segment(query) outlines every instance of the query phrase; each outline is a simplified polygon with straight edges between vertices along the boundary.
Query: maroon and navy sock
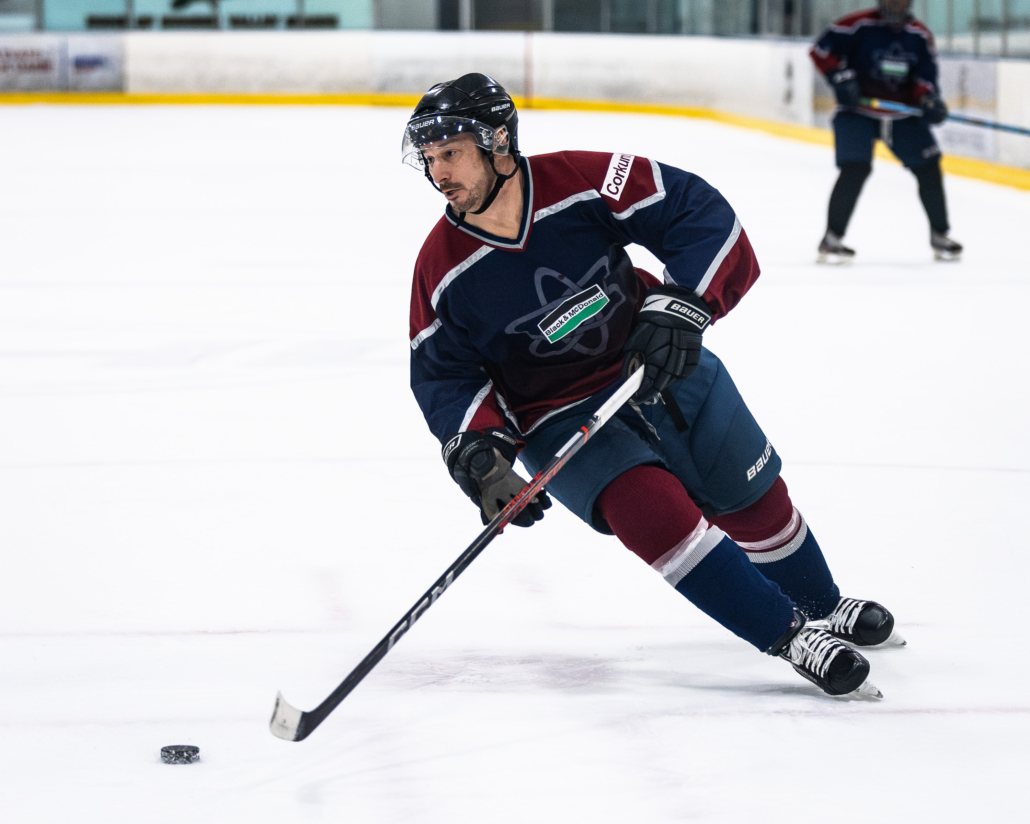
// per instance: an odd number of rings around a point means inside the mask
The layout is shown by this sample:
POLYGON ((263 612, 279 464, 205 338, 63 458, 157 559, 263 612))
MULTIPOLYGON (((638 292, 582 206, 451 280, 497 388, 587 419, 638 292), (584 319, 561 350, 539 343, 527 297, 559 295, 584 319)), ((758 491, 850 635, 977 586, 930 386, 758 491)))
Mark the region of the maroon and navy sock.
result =
POLYGON ((818 620, 827 616, 839 603, 840 593, 818 544, 803 517, 793 505, 783 479, 779 477, 768 492, 758 501, 743 510, 714 518, 713 522, 732 536, 751 561, 764 576, 778 585, 809 618, 818 620))
POLYGON ((794 605, 779 587, 761 574, 736 544, 717 526, 710 525, 675 476, 660 467, 640 466, 623 473, 602 492, 597 501, 601 513, 619 539, 691 602, 723 626, 764 652, 782 636, 794 619, 794 605))

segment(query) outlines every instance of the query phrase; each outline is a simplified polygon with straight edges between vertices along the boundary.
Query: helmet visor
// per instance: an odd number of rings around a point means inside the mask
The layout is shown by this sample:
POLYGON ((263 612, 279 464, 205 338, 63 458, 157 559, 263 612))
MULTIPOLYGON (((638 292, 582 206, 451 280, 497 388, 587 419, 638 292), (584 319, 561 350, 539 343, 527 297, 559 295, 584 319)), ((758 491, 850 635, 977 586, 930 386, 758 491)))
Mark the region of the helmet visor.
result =
POLYGON ((431 146, 435 148, 450 140, 454 140, 466 136, 471 137, 477 146, 488 152, 503 154, 507 154, 510 146, 506 126, 495 128, 477 120, 458 116, 429 115, 424 117, 413 118, 406 126, 402 143, 402 161, 421 170, 424 166, 423 149, 431 146))

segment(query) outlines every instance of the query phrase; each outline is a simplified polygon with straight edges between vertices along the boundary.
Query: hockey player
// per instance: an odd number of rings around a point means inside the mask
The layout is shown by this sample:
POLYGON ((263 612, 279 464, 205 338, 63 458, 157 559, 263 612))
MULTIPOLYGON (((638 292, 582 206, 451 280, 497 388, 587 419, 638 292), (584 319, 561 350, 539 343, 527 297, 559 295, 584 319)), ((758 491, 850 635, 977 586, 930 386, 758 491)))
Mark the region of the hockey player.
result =
MULTIPOLYGON (((784 658, 830 695, 877 692, 868 682, 869 662, 849 645, 878 645, 891 639, 894 618, 875 602, 842 598, 815 539, 778 476, 781 460, 749 412, 722 363, 701 344, 704 330, 732 309, 760 274, 750 243, 730 205, 700 177, 630 154, 571 152, 525 157, 518 151, 518 115, 509 94, 487 75, 470 74, 428 90, 406 126, 402 152, 447 199, 446 211, 425 242, 415 265, 410 317, 411 385, 452 477, 489 522, 527 483, 512 469, 517 456, 534 475, 619 384, 622 374, 644 364, 647 376, 635 396, 554 478, 547 491, 594 529, 618 539, 705 613, 761 651, 784 658), (664 283, 632 265, 624 247, 632 241, 645 246, 665 263, 664 283)), ((552 503, 542 491, 513 523, 530 527, 552 503)))
POLYGON ((819 38, 809 55, 833 88, 839 107, 833 121, 837 166, 841 169, 829 201, 827 230, 819 246, 819 262, 849 262, 855 252, 841 242, 864 183, 871 172, 874 142, 879 137, 917 178, 920 197, 930 222, 930 242, 937 260, 958 260, 963 247, 948 236, 949 226, 940 165, 940 149, 929 127, 944 122, 948 112, 937 85, 938 71, 933 36, 927 27, 910 14, 911 0, 880 0, 878 8, 852 13, 832 24, 819 38), (892 101, 922 110, 922 116, 893 113, 862 104, 874 99, 892 101))

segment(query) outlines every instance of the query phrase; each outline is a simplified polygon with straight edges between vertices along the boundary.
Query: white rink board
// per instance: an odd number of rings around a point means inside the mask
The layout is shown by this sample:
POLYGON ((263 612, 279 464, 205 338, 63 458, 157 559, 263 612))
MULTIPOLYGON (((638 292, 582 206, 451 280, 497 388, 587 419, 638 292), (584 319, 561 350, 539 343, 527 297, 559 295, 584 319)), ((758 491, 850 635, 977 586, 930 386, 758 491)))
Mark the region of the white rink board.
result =
POLYGON ((619 150, 675 163, 705 176, 733 202, 765 268, 744 303, 706 335, 784 459, 784 476, 848 595, 881 599, 897 614, 908 648, 870 653, 882 703, 837 702, 703 617, 613 539, 596 535, 556 507, 533 530, 506 530, 310 739, 291 745, 266 729, 277 689, 302 709, 323 699, 480 530, 478 516, 448 478, 408 388, 407 297, 415 253, 443 207, 437 194, 396 156, 406 111, 319 107, 38 107, 0 108, 3 133, 0 293, 0 539, 5 561, 0 583, 3 819, 18 822, 362 822, 783 822, 834 809, 833 821, 1020 821, 1030 728, 1023 602, 1030 569, 1022 514, 1030 489, 1024 309, 1030 295, 1023 244, 1030 194, 964 179, 946 180, 956 237, 968 245, 962 264, 932 264, 914 182, 901 167, 878 163, 848 234, 860 257, 848 270, 813 265, 834 172, 830 150, 698 120, 525 111, 520 142, 531 153, 567 148, 619 150), (202 762, 177 768, 158 763, 160 746, 198 744, 202 762))

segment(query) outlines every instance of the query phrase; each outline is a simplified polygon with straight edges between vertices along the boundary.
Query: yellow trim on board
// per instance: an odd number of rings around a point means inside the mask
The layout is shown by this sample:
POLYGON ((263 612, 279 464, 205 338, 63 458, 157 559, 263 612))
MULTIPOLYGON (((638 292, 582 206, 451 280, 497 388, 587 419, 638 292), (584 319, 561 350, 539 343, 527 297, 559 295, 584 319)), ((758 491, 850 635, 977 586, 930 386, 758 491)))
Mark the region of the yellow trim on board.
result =
POLYGON ((534 97, 528 104, 515 99, 516 104, 530 109, 653 114, 704 119, 825 146, 833 146, 832 134, 827 130, 732 114, 709 108, 659 104, 606 101, 572 100, 541 98, 534 97))
POLYGON ((412 107, 419 99, 418 95, 382 93, 281 93, 145 93, 105 92, 13 92, 0 94, 0 105, 54 104, 59 105, 328 105, 391 106, 412 107))
MULTIPOLYGON (((56 104, 61 105, 348 105, 413 107, 419 99, 418 95, 379 92, 307 94, 287 93, 278 94, 196 93, 54 92, 0 92, 0 105, 56 104)), ((732 114, 709 108, 629 102, 558 99, 534 97, 529 100, 515 96, 517 107, 525 109, 651 114, 704 119, 775 136, 829 147, 833 146, 833 135, 829 130, 732 114)), ((950 174, 1030 191, 1030 170, 949 155, 943 158, 942 168, 950 174)), ((876 158, 897 162, 887 148, 878 142, 876 148, 876 158)))
POLYGON ((1011 167, 980 160, 947 155, 942 158, 942 168, 949 174, 970 178, 1030 191, 1030 170, 1011 167))

